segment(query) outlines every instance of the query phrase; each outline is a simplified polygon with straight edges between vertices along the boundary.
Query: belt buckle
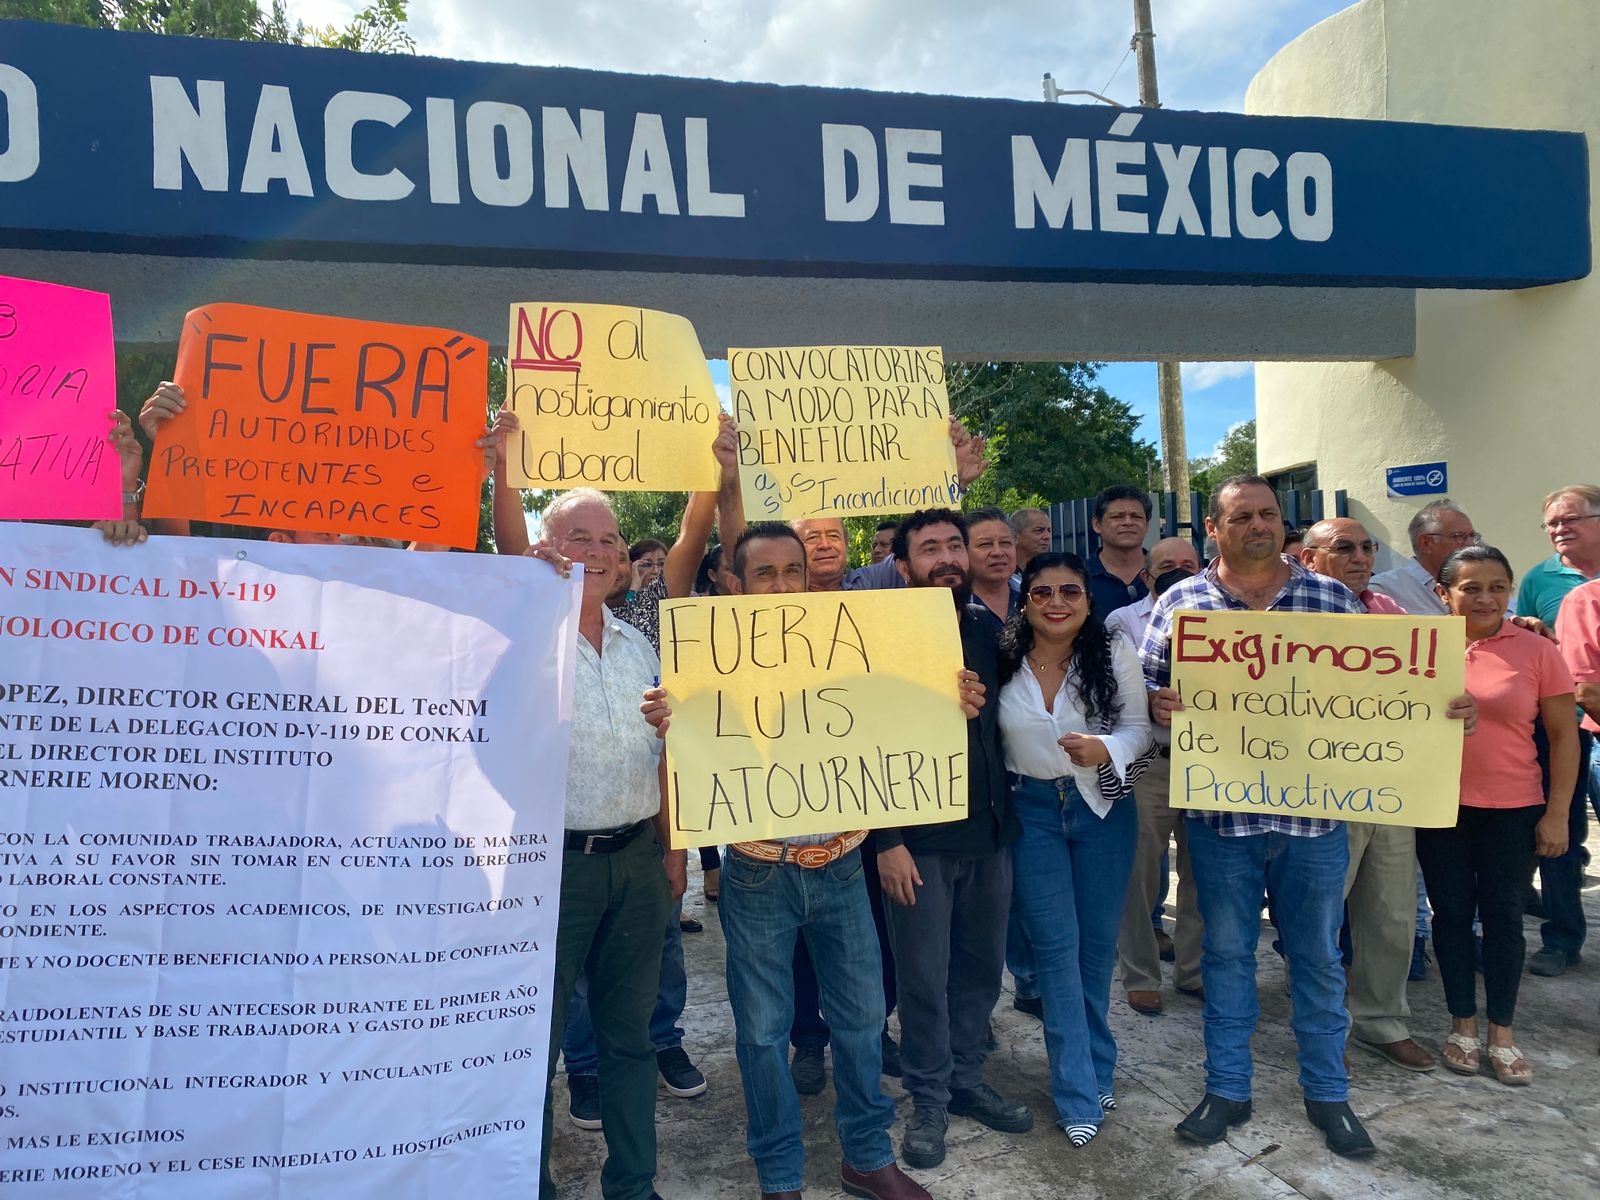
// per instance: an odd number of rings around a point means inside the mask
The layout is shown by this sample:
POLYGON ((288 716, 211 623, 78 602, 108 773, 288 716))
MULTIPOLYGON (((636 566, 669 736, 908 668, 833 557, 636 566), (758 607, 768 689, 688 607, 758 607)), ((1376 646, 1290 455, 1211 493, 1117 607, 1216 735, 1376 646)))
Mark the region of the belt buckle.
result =
POLYGON ((604 838, 609 838, 610 835, 600 834, 591 834, 586 837, 583 852, 586 855, 591 855, 595 853, 594 844, 596 841, 604 838))
POLYGON ((810 845, 797 848, 793 856, 793 860, 797 866, 808 869, 817 869, 827 865, 833 861, 833 855, 827 843, 822 845, 810 845))

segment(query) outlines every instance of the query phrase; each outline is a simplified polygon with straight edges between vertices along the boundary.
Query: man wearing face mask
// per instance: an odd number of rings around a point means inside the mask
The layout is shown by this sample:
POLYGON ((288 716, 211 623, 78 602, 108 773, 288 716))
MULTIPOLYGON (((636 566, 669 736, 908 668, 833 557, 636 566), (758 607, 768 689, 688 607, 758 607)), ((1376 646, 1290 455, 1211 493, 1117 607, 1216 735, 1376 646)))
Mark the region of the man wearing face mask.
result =
MULTIPOLYGON (((1031 1130, 1034 1119, 1025 1106, 1005 1099, 984 1082, 987 1021, 1000 994, 1011 887, 1009 845, 1019 831, 1006 786, 998 729, 998 705, 988 704, 968 721, 968 816, 956 822, 878 831, 878 861, 898 973, 904 1083, 915 1107, 902 1143, 902 1157, 909 1166, 932 1169, 944 1160, 948 1115, 963 1115, 1005 1133, 1031 1130)), ((912 513, 897 530, 893 559, 908 586, 949 588, 961 636, 966 669, 975 672, 989 696, 998 695, 998 641, 991 621, 971 610, 967 526, 962 515, 946 508, 912 513)))
MULTIPOLYGON (((1120 971, 1129 1007, 1150 1016, 1162 1013, 1160 950, 1150 916, 1161 889, 1161 864, 1171 840, 1176 836, 1178 884, 1174 942, 1173 986, 1181 993, 1204 1000, 1201 972, 1202 927, 1191 871, 1183 812, 1170 806, 1170 728, 1154 727, 1159 760, 1135 782, 1133 789, 1138 808, 1139 832, 1118 944, 1120 971)), ((1107 632, 1128 638, 1136 649, 1141 644, 1156 598, 1200 570, 1199 557, 1191 541, 1168 537, 1152 547, 1144 574, 1149 594, 1110 613, 1106 620, 1107 632)))

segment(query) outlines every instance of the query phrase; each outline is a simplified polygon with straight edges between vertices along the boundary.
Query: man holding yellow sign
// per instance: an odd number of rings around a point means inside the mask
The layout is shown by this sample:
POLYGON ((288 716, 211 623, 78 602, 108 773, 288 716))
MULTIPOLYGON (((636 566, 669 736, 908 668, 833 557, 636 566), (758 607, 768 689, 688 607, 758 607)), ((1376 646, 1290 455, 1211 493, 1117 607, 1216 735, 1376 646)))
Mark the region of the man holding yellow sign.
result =
MULTIPOLYGON (((793 960, 796 937, 810 946, 828 1012, 835 1062, 837 1124, 843 1159, 840 1184, 854 1196, 927 1200, 928 1193, 898 1169, 888 1131, 894 1120, 893 1104, 880 1092, 885 1009, 877 941, 859 846, 867 831, 833 832, 839 823, 866 824, 873 816, 861 809, 781 816, 768 810, 756 840, 749 829, 708 836, 730 841, 719 908, 727 946, 728 990, 748 1111, 748 1149, 755 1162, 764 1196, 798 1196, 804 1180, 803 1125, 796 1088, 785 1061, 794 1008, 793 960)), ((807 760, 783 764, 785 738, 806 742, 813 720, 832 746, 827 769, 835 802, 854 773, 839 764, 858 759, 863 800, 870 791, 892 798, 898 785, 892 769, 877 792, 866 758, 851 735, 874 747, 874 762, 890 759, 878 746, 893 737, 873 713, 904 710, 902 701, 860 705, 853 695, 873 659, 905 659, 891 652, 900 638, 923 634, 929 607, 918 593, 807 595, 806 547, 786 524, 764 523, 747 528, 732 549, 730 572, 735 596, 785 597, 777 604, 735 600, 668 605, 663 629, 668 691, 682 712, 668 741, 674 836, 699 841, 684 826, 707 828, 730 816, 711 803, 731 765, 763 753, 769 760, 767 792, 780 771, 786 779, 805 780, 807 760), (777 695, 782 726, 774 724, 771 704, 762 705, 770 672, 791 667, 804 680, 808 672, 833 663, 835 679, 791 697, 787 688, 777 695), (816 608, 833 611, 832 640, 847 626, 857 635, 833 644, 820 664, 821 638, 807 624, 816 608), (714 639, 718 608, 751 634, 735 644, 714 639), (759 612, 781 612, 776 639, 756 633, 759 612), (712 772, 709 788, 696 783, 686 797, 680 763, 695 764, 688 778, 712 772), (712 696, 710 738, 696 697, 697 680, 712 696), (731 686, 741 673, 756 690, 742 695, 731 686), (705 641, 693 619, 705 618, 705 641)), ((910 727, 932 724, 920 736, 964 734, 962 717, 976 717, 984 696, 976 675, 961 668, 947 610, 934 605, 932 635, 922 644, 936 651, 918 673, 932 672, 915 703, 930 706, 910 727), (948 703, 948 674, 953 662, 960 681, 960 711, 948 703)), ((911 789, 920 770, 912 770, 914 750, 905 759, 911 789)), ((732 765, 731 773, 748 779, 752 768, 732 765)), ((658 723, 666 716, 664 705, 650 712, 658 723)), ((879 804, 885 816, 894 811, 892 800, 879 804)))
MULTIPOLYGON (((1338 640, 1299 636, 1305 628, 1257 614, 1363 614, 1359 601, 1345 586, 1283 557, 1284 522, 1272 487, 1258 476, 1236 476, 1221 483, 1211 499, 1205 530, 1219 546, 1219 559, 1202 573, 1172 588, 1156 602, 1141 651, 1156 722, 1173 727, 1173 805, 1204 809, 1189 816, 1190 853, 1205 930, 1202 969, 1205 988, 1206 1095, 1177 1129, 1180 1138, 1213 1144, 1251 1116, 1251 1038, 1258 1016, 1255 957, 1264 889, 1273 906, 1290 965, 1292 1009, 1307 1115, 1337 1155, 1366 1158, 1376 1149, 1350 1106, 1343 1052, 1349 1017, 1345 1007, 1345 976, 1337 944, 1349 856, 1344 820, 1355 814, 1419 820, 1397 786, 1340 788, 1302 771, 1274 782, 1290 748, 1262 724, 1274 716, 1322 724, 1326 718, 1408 720, 1433 739, 1432 775, 1459 767, 1459 719, 1469 729, 1476 710, 1449 672, 1451 655, 1407 638, 1403 654, 1370 638, 1380 618, 1338 625, 1338 640), (1268 686, 1267 671, 1291 661, 1336 662, 1356 675, 1401 677, 1385 697, 1359 693, 1352 681, 1338 694, 1316 694, 1293 679, 1275 689, 1268 686), (1227 733, 1204 724, 1232 707, 1227 733)), ((1333 736, 1317 762, 1330 771, 1360 770, 1368 780, 1374 763, 1393 763, 1387 739, 1357 740, 1333 736)))

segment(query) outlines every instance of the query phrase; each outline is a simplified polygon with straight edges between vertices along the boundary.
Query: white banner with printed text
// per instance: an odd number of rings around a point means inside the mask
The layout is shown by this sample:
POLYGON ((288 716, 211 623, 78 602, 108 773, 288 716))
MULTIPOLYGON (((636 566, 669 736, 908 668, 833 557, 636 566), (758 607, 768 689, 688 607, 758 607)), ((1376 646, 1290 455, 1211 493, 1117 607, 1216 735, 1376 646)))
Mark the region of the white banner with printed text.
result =
POLYGON ((537 1182, 557 914, 575 627, 576 587, 533 559, 243 541, 158 538, 133 549, 111 549, 91 530, 0 524, 0 1196, 159 1196, 164 1200, 242 1200, 270 1195, 411 1198, 532 1194, 537 1182))

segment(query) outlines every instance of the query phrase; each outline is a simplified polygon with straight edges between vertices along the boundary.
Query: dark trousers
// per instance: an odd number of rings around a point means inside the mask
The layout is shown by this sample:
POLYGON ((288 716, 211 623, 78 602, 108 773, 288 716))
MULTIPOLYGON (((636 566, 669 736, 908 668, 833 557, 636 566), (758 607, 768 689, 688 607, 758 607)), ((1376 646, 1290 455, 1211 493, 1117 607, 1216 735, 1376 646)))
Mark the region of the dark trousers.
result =
POLYGON ((604 856, 565 851, 563 858, 541 1167, 541 1198, 553 1200, 556 1194, 549 1168, 552 1114, 548 1083, 554 1076, 568 1006, 580 974, 588 974, 590 1006, 598 1055, 601 1113, 608 1156, 601 1173, 601 1191, 606 1200, 646 1200, 652 1194, 656 1163, 655 1109, 657 1066, 649 1029, 659 984, 663 930, 673 903, 654 832, 646 832, 618 852, 604 856))
MULTIPOLYGON (((1588 761, 1593 739, 1590 733, 1580 732, 1579 769, 1569 812, 1569 848, 1563 855, 1552 859, 1537 859, 1541 898, 1545 917, 1540 929, 1542 946, 1575 954, 1579 952, 1586 938, 1586 922, 1582 900, 1582 887, 1589 853, 1585 845, 1587 830, 1588 761)), ((1543 725, 1540 721, 1534 735, 1545 777, 1545 790, 1548 795, 1548 752, 1543 725)))
POLYGON ((913 906, 887 905, 888 927, 896 964, 905 1088, 918 1107, 947 1108, 952 1088, 971 1089, 983 1084, 987 1023, 1000 994, 1012 877, 1009 851, 1001 850, 978 857, 913 853, 915 864, 922 881, 913 906))
MULTIPOLYGON (((814 1048, 828 1046, 830 1039, 830 1029, 821 1012, 820 985, 804 938, 797 938, 793 961, 794 1015, 790 1033, 791 1044, 795 1047, 814 1048)), ((881 952, 881 969, 885 1014, 893 1014, 897 1003, 895 960, 890 944, 874 840, 870 834, 861 849, 865 886, 881 952)))
POLYGON ((1495 1025, 1512 1026, 1525 953, 1523 926, 1525 888, 1534 866, 1534 827, 1546 809, 1542 805, 1512 809, 1461 807, 1454 828, 1416 830, 1417 851, 1433 910, 1434 947, 1449 1011, 1457 1020, 1477 1016, 1473 921, 1475 911, 1482 922, 1484 990, 1488 1020, 1495 1025))

